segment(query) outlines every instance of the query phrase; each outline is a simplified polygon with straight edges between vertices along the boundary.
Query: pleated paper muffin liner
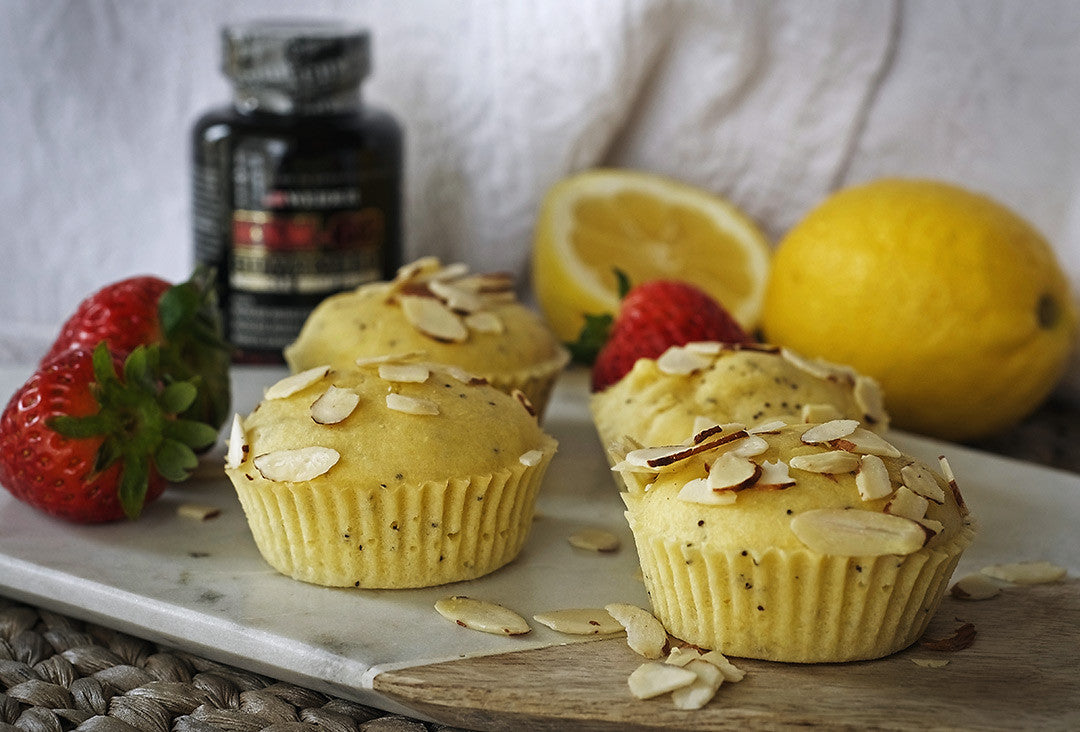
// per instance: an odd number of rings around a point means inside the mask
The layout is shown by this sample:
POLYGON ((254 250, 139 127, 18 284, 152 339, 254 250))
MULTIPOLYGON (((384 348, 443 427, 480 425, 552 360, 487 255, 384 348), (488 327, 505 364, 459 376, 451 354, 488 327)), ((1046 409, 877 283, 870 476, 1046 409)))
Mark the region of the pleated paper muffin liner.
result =
POLYGON ((853 557, 825 556, 811 552, 768 549, 760 553, 703 551, 700 545, 645 534, 628 513, 653 610, 672 636, 701 647, 718 650, 727 655, 787 662, 838 662, 878 658, 908 647, 922 635, 937 608, 962 553, 973 537, 973 530, 965 525, 951 541, 904 556, 853 557))
POLYGON ((493 373, 477 372, 494 387, 509 394, 518 389, 528 398, 539 419, 544 415, 556 382, 569 361, 569 354, 563 351, 560 356, 528 368, 509 372, 493 373))
POLYGON ((304 483, 276 483, 259 479, 234 483, 257 546, 264 559, 279 572, 296 579, 320 585, 371 588, 425 587, 479 577, 506 565, 518 555, 528 535, 541 482, 555 450, 547 446, 539 463, 530 467, 519 463, 494 473, 397 487, 360 489, 327 481, 304 483))

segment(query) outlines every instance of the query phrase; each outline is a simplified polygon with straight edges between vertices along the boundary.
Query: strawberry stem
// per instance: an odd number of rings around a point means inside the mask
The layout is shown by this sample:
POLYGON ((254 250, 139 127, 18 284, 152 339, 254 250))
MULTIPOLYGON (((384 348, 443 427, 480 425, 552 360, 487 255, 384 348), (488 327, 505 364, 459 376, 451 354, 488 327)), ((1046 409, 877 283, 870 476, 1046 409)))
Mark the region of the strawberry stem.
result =
POLYGON ((92 355, 95 380, 89 387, 98 405, 98 412, 85 416, 55 416, 46 423, 58 433, 71 439, 101 438, 102 442, 95 457, 94 474, 100 473, 119 461, 122 465, 118 496, 125 514, 134 520, 141 513, 153 471, 171 482, 184 481, 199 462, 195 451, 213 444, 217 437, 217 428, 204 423, 176 417, 190 407, 199 392, 189 380, 165 384, 160 374, 160 354, 158 346, 139 346, 130 353, 123 364, 123 379, 118 377, 111 353, 104 343, 99 343, 92 355))

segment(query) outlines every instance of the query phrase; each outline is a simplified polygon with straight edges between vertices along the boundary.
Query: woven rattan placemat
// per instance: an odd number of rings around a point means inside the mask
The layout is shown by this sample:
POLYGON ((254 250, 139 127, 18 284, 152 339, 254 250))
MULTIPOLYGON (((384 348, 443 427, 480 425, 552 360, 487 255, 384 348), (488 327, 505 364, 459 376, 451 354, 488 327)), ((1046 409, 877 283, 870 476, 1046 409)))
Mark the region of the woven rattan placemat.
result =
POLYGON ((72 730, 102 732, 231 732, 327 730, 338 732, 451 732, 452 728, 403 717, 262 676, 144 640, 108 628, 0 597, 0 732, 15 730, 50 732, 72 730))

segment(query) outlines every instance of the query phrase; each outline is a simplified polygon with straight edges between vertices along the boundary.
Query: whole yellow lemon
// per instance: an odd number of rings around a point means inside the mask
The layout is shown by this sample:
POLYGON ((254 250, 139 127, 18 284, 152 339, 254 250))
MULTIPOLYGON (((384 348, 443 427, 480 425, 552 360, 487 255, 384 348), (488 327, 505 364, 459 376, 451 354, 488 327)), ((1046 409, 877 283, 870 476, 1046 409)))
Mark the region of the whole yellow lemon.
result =
POLYGON ((997 201, 954 185, 930 180, 885 179, 835 192, 784 236, 774 255, 761 319, 766 340, 809 355, 847 364, 880 381, 895 427, 962 442, 990 435, 1024 418, 1048 396, 1062 375, 1073 341, 1077 318, 1068 283, 1050 246, 1032 225, 997 201))

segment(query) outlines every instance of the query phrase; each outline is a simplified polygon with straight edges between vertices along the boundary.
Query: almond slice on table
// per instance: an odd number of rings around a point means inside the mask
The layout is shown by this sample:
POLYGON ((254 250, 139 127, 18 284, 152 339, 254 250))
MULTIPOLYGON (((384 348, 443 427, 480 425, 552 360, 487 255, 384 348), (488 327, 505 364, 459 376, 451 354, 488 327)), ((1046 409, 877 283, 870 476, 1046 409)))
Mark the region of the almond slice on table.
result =
POLYGON ((724 677, 720 669, 714 665, 704 660, 693 660, 685 668, 695 673, 696 679, 690 684, 672 691, 672 700, 675 708, 683 710, 694 710, 703 708, 715 695, 724 681, 724 677))
POLYGON ((499 604, 459 595, 442 597, 435 604, 436 611, 445 618, 466 628, 493 634, 510 636, 528 634, 531 630, 526 620, 518 614, 499 604))
POLYGON ((535 621, 558 632, 571 635, 608 635, 624 632, 624 627, 603 608, 572 608, 538 613, 532 617, 535 621))
POLYGON ((313 421, 319 424, 328 425, 340 423, 354 412, 359 403, 359 393, 332 385, 320 397, 313 402, 310 408, 310 414, 313 421))
POLYGON ((846 419, 835 419, 814 426, 804 432, 801 437, 801 441, 805 444, 815 444, 833 441, 850 435, 859 425, 858 420, 846 419))
POLYGON ((447 342, 462 342, 468 339, 468 330, 461 317, 440 301, 435 298, 410 295, 402 295, 398 299, 406 319, 417 331, 438 341, 447 342))
POLYGON ((811 453, 793 456, 788 462, 790 468, 816 473, 831 474, 837 474, 853 472, 859 467, 859 457, 847 451, 834 450, 817 453, 811 453))
POLYGON ((636 698, 642 700, 650 699, 671 692, 695 682, 698 677, 692 670, 657 661, 642 663, 628 676, 628 684, 631 694, 636 698))
POLYGON ((989 599, 1000 594, 1001 588, 988 575, 978 574, 970 574, 956 581, 950 590, 950 594, 955 598, 963 600, 978 601, 989 599))
POLYGON ((311 446, 302 448, 270 452, 255 457, 253 462, 255 467, 265 479, 276 482, 299 482, 311 480, 328 472, 340 460, 340 455, 335 449, 317 446, 311 446))
POLYGON ((577 530, 568 537, 569 542, 572 546, 585 550, 599 552, 612 552, 618 550, 621 543, 617 535, 607 530, 591 527, 587 527, 577 530))
POLYGON ((326 377, 330 371, 330 367, 324 365, 305 370, 285 377, 269 387, 264 392, 264 399, 271 400, 285 398, 302 390, 326 377))
POLYGON ((701 655, 702 660, 711 663, 721 670, 725 681, 734 683, 742 680, 745 676, 745 672, 735 666, 719 651, 713 650, 701 655))
POLYGON ((379 377, 385 381, 400 383, 421 383, 426 382, 431 372, 429 365, 422 363, 381 363, 378 368, 379 377))
POLYGON ((241 416, 238 413, 233 415, 225 460, 225 464, 227 468, 237 468, 244 460, 249 450, 241 416))
POLYGON ((438 415, 440 411, 437 403, 427 399, 416 397, 412 397, 396 393, 388 393, 385 398, 385 403, 388 409, 403 413, 417 415, 438 415))
POLYGON ((943 504, 945 500, 945 493, 935 479, 933 475, 919 464, 913 463, 900 468, 901 478, 904 484, 914 492, 938 504, 943 504))
POLYGON ((886 497, 894 491, 887 468, 879 456, 867 454, 860 457, 859 466, 855 476, 856 487, 863 501, 870 501, 886 497))
POLYGON ((1026 561, 993 565, 982 568, 981 572, 990 577, 1015 584, 1026 585, 1042 584, 1056 582, 1065 578, 1067 570, 1063 567, 1041 560, 1039 561, 1026 561))
POLYGON ((791 521, 791 529, 798 539, 811 550, 824 555, 843 556, 878 556, 890 554, 906 555, 922 549, 928 538, 926 530, 918 523, 910 519, 877 512, 855 509, 823 508, 810 510, 795 515, 791 521))
POLYGON ((637 653, 649 659, 657 659, 663 657, 667 642, 667 634, 662 624, 649 612, 639 607, 625 603, 613 603, 605 606, 605 610, 626 629, 628 646, 637 653))
POLYGON ((700 659, 703 655, 695 648, 691 647, 675 646, 670 650, 668 655, 664 662, 673 665, 683 667, 690 663, 693 660, 700 659))

